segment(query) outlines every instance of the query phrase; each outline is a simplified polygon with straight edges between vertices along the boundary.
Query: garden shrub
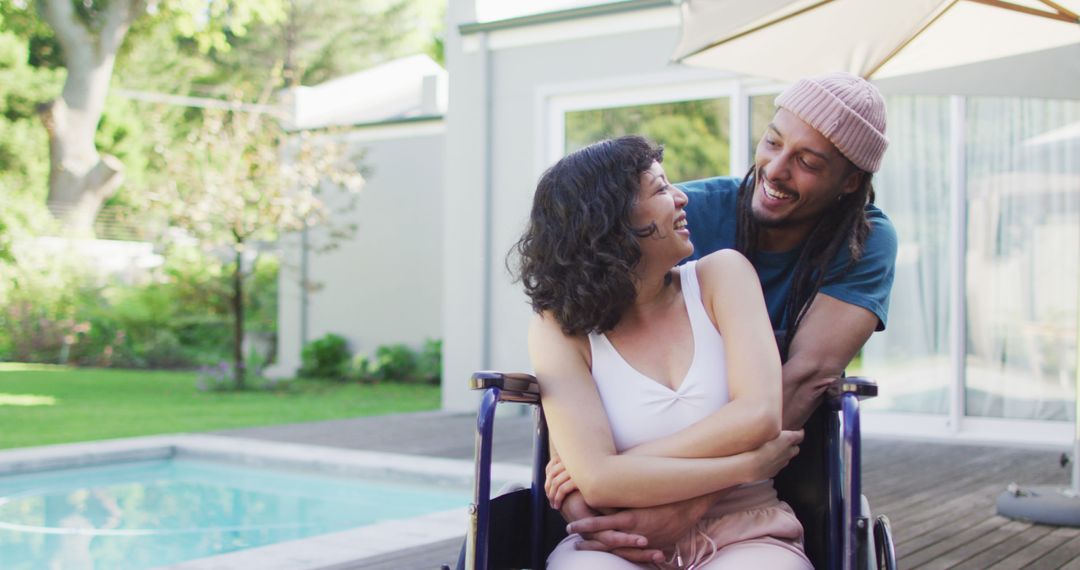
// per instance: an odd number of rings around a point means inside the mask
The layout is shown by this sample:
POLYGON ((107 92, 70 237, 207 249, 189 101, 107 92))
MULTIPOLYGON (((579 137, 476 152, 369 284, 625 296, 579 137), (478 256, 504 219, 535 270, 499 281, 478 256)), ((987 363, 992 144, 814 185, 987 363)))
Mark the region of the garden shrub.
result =
POLYGON ((378 346, 373 358, 358 354, 353 360, 349 376, 354 379, 366 382, 392 382, 438 384, 441 377, 441 341, 428 339, 424 344, 421 350, 417 351, 405 344, 400 343, 378 346))
POLYGON ((161 368, 178 368, 189 367, 192 361, 190 356, 184 349, 176 335, 168 329, 159 329, 139 338, 132 351, 142 360, 139 367, 160 369, 161 368))
POLYGON ((331 333, 308 343, 303 347, 301 357, 302 364, 298 375, 305 377, 331 379, 340 380, 345 379, 348 373, 348 367, 350 360, 350 354, 347 341, 342 336, 331 333))
MULTIPOLYGON (((143 282, 131 284, 105 279, 86 269, 78 259, 19 254, 14 263, 0 262, 0 360, 130 368, 192 368, 215 364, 231 357, 233 340, 232 317, 228 301, 229 281, 219 261, 192 248, 169 250, 164 266, 142 276, 143 282)), ((276 286, 278 266, 276 258, 264 256, 248 286, 247 333, 272 338, 276 327, 276 286)), ((273 359, 273 350, 255 357, 262 365, 273 359)))
POLYGON ((375 351, 375 371, 379 380, 386 381, 413 382, 416 378, 418 355, 408 346, 400 343, 380 346, 375 351))
POLYGON ((442 362, 442 341, 437 339, 427 339, 424 344, 418 358, 418 376, 420 381, 427 384, 437 385, 441 382, 442 362))
POLYGON ((363 354, 356 354, 352 359, 347 375, 347 379, 362 382, 378 382, 379 380, 376 374, 376 365, 374 360, 363 354))
POLYGON ((199 370, 199 374, 196 384, 196 389, 202 392, 219 392, 230 391, 234 389, 234 375, 232 363, 227 361, 223 361, 213 366, 202 366, 199 370))
POLYGON ((21 266, 11 265, 5 267, 5 278, 0 290, 0 359, 30 362, 61 363, 61 357, 70 358, 70 348, 80 337, 86 321, 85 307, 103 305, 102 288, 87 278, 81 267, 61 258, 55 258, 52 263, 45 259, 35 259, 21 266))

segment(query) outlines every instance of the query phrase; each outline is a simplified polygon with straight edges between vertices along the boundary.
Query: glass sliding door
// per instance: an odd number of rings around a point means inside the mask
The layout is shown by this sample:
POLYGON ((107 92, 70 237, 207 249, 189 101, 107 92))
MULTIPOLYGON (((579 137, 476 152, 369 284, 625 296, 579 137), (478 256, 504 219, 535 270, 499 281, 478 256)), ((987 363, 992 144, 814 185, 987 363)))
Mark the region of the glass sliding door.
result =
POLYGON ((967 377, 965 410, 968 416, 1057 421, 1072 420, 1077 356, 1077 292, 1080 252, 1080 102, 1014 99, 969 98, 967 105, 967 289, 967 377))
POLYGON ((886 330, 874 334, 865 347, 855 371, 868 374, 880 383, 880 397, 867 403, 870 409, 905 413, 944 414, 948 413, 951 372, 949 349, 950 315, 949 309, 950 259, 950 106, 948 97, 893 96, 887 99, 889 148, 882 168, 873 178, 877 204, 892 220, 899 238, 898 256, 886 330))
POLYGON ((1080 275, 1080 102, 967 97, 960 106, 950 106, 949 97, 888 97, 890 146, 883 168, 874 178, 877 202, 895 223, 900 243, 887 331, 873 335, 863 351, 860 368, 881 383, 881 398, 867 403, 872 410, 976 418, 1072 421, 1077 373, 1077 316, 1080 275), (963 282, 964 322, 954 322, 950 288, 963 282), (955 179, 960 181, 964 203, 959 220, 951 214, 955 179), (960 330, 966 340, 961 360, 951 353, 950 336, 960 330), (949 253, 961 235, 965 246, 961 261, 949 253), (950 152, 951 144, 959 144, 960 153, 950 152))

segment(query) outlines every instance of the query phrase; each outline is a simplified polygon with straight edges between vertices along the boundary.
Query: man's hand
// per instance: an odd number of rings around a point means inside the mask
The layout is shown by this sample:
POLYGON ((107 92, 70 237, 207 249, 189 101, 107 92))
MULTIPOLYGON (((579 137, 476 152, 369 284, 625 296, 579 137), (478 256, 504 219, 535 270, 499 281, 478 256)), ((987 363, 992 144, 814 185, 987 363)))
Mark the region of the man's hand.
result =
MULTIPOLYGON (((564 519, 571 522, 594 517, 601 517, 605 514, 589 506, 582 495, 576 488, 558 457, 552 458, 546 468, 545 492, 553 508, 559 510, 564 519)), ((626 549, 639 558, 628 558, 626 559, 647 562, 654 560, 662 560, 662 553, 658 550, 648 550, 644 548, 647 544, 646 536, 613 529, 606 529, 583 536, 587 542, 605 545, 603 548, 590 548, 594 550, 612 551, 618 549, 626 549), (654 558, 657 554, 661 558, 654 558)), ((577 532, 568 527, 568 533, 577 532)))
POLYGON ((792 431, 783 430, 776 438, 766 443, 758 449, 747 454, 753 459, 754 467, 752 479, 757 480, 773 478, 782 469, 799 453, 798 445, 802 442, 804 435, 803 430, 792 431))
MULTIPOLYGON (((642 535, 611 529, 588 534, 582 537, 587 541, 595 541, 606 546, 604 548, 591 548, 597 550, 611 551, 624 548, 633 550, 647 552, 650 557, 641 559, 646 562, 652 560, 651 556, 653 552, 659 553, 659 550, 651 551, 644 550, 648 543, 647 538, 642 535)), ((572 492, 562 503, 561 513, 565 519, 571 522, 596 517, 604 518, 604 514, 589 507, 580 492, 572 492)), ((567 533, 578 532, 573 530, 568 526, 567 533)))
POLYGON ((610 552, 632 562, 639 563, 663 562, 665 558, 662 549, 670 548, 688 534, 715 501, 719 494, 714 494, 676 503, 648 508, 627 509, 613 514, 594 516, 571 522, 567 531, 580 533, 585 540, 578 545, 578 549, 610 552), (636 544, 627 544, 630 536, 644 539, 636 544))

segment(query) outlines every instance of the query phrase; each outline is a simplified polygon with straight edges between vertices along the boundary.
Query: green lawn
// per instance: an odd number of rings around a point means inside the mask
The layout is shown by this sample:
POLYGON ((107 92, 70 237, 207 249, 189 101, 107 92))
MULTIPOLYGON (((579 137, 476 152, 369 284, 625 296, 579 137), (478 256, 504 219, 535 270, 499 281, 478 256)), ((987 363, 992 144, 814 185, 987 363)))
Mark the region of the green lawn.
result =
POLYGON ((56 366, 9 364, 0 363, 0 448, 8 448, 176 432, 193 432, 240 427, 352 417, 436 409, 439 403, 439 387, 399 384, 361 385, 298 379, 290 392, 254 390, 243 392, 201 392, 196 389, 198 373, 99 369, 80 369, 56 366))

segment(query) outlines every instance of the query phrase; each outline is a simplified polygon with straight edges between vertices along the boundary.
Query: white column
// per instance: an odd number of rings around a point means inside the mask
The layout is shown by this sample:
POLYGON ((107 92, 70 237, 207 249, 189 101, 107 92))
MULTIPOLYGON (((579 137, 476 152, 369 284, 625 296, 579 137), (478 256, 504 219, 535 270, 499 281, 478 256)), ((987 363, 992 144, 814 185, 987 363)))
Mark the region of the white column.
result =
POLYGON ((743 88, 742 81, 735 81, 730 100, 729 132, 731 137, 729 148, 730 155, 729 176, 740 176, 748 170, 751 160, 749 144, 750 112, 749 95, 743 88))
POLYGON ((966 187, 967 183, 966 162, 966 99, 962 96, 952 96, 950 100, 950 162, 951 166, 950 187, 951 236, 950 243, 950 341, 951 377, 948 426, 953 433, 961 432, 965 411, 966 357, 966 252, 967 212, 966 187))
POLYGON ((487 125, 486 95, 488 81, 486 48, 477 44, 475 35, 464 39, 458 32, 458 25, 476 21, 474 0, 450 0, 447 7, 446 57, 449 80, 449 108, 446 121, 445 184, 443 250, 443 355, 442 408, 451 411, 475 412, 478 398, 467 390, 467 381, 470 374, 485 365, 486 295, 486 275, 489 271, 489 260, 484 257, 489 248, 484 241, 489 238, 484 221, 490 218, 485 192, 489 170, 486 165, 487 125))

